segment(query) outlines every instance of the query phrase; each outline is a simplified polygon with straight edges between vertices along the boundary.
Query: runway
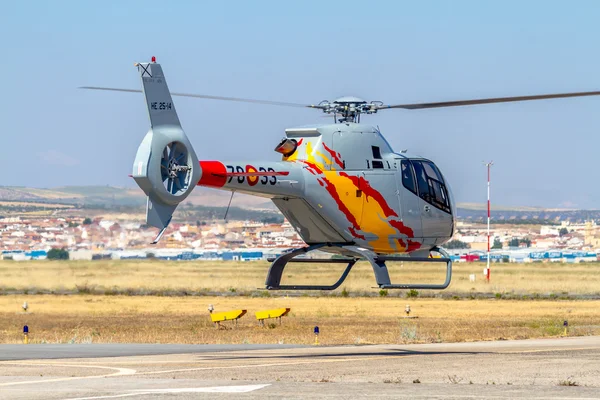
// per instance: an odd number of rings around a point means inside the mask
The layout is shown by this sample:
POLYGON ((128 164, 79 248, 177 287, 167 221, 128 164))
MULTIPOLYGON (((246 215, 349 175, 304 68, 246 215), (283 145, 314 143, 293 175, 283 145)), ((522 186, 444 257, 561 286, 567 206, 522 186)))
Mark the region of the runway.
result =
POLYGON ((191 345, 0 345, 0 388, 0 399, 84 399, 88 400, 122 398, 142 399, 237 398, 395 398, 484 399, 523 398, 600 399, 600 337, 578 337, 572 338, 444 344, 344 346, 332 347, 301 347, 273 345, 233 345, 213 346, 191 345))
POLYGON ((284 349, 302 347, 294 345, 230 345, 191 345, 169 344, 80 344, 76 345, 62 344, 44 344, 42 345, 0 345, 0 361, 32 359, 88 358, 133 356, 194 353, 237 351, 245 349, 251 350, 284 349))

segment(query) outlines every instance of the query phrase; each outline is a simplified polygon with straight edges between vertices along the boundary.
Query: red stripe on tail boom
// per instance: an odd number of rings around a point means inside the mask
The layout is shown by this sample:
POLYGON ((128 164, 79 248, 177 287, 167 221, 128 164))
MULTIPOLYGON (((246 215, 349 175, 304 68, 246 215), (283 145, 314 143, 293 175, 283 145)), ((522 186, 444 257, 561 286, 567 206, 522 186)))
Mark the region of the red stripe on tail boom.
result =
POLYGON ((226 168, 224 164, 218 161, 200 161, 199 163, 202 170, 201 177, 197 185, 203 186, 207 186, 219 188, 223 187, 225 185, 227 178, 227 172, 226 168))

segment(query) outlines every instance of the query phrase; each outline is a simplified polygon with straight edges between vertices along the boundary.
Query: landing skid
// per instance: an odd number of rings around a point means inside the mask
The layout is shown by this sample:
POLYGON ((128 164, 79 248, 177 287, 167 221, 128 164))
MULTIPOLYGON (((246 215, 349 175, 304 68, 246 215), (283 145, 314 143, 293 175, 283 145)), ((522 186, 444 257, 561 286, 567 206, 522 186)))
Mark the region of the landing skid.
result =
POLYGON ((363 258, 372 265, 377 285, 383 289, 444 289, 449 286, 452 274, 452 262, 447 252, 441 248, 436 247, 431 250, 441 254, 443 258, 409 257, 379 255, 371 251, 351 245, 333 244, 316 244, 303 248, 295 249, 268 261, 273 261, 267 275, 265 285, 268 290, 333 290, 337 288, 344 282, 355 263, 363 258), (281 285, 281 278, 286 265, 291 262, 314 263, 346 263, 347 267, 343 272, 338 281, 331 285, 281 285), (392 284, 385 261, 440 263, 446 263, 446 281, 442 284, 392 284), (323 248, 324 247, 334 247, 351 256, 343 258, 325 259, 296 258, 311 251, 323 248))

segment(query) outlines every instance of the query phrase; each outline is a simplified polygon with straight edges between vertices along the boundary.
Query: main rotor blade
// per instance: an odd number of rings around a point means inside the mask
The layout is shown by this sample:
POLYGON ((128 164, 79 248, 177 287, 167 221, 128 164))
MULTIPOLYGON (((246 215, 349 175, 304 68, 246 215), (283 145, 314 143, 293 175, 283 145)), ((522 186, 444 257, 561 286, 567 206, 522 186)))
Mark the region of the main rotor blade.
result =
MULTIPOLYGON (((270 105, 293 107, 298 107, 317 108, 321 109, 324 107, 317 105, 310 105, 295 103, 264 100, 240 98, 233 97, 217 96, 199 94, 185 93, 171 92, 172 96, 188 97, 214 100, 229 101, 250 103, 270 105)), ((124 92, 139 93, 143 90, 135 89, 112 88, 106 87, 84 86, 79 89, 99 90, 124 92)))
POLYGON ((423 103, 394 105, 383 105, 377 108, 380 109, 399 108, 412 110, 419 109, 450 107, 496 103, 513 102, 559 98, 578 97, 591 96, 600 95, 600 91, 594 91, 592 92, 580 92, 555 94, 537 95, 529 96, 507 97, 480 99, 451 101, 443 102, 423 103))

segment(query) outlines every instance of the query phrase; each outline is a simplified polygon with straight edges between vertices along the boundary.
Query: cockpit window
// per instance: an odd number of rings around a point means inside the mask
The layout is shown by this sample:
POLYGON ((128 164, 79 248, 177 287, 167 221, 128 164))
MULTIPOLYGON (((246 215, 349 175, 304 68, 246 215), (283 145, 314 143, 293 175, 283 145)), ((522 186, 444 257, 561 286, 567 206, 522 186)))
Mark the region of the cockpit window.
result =
POLYGON ((421 198, 427 202, 444 211, 449 213, 451 212, 449 199, 447 190, 440 172, 434 164, 428 161, 419 161, 413 160, 412 163, 414 167, 419 191, 418 193, 421 198))
POLYGON ((406 160, 401 160, 401 168, 402 180, 403 186, 412 192, 417 194, 417 189, 416 189, 414 177, 410 161, 406 160))
POLYGON ((443 179, 437 168, 433 163, 429 162, 423 161, 422 164, 424 168, 427 175, 443 183, 443 179))
POLYGON ((431 202, 430 199, 429 186, 427 182, 427 175, 421 162, 419 161, 412 161, 414 168, 417 181, 418 190, 419 192, 419 196, 427 202, 431 202))

